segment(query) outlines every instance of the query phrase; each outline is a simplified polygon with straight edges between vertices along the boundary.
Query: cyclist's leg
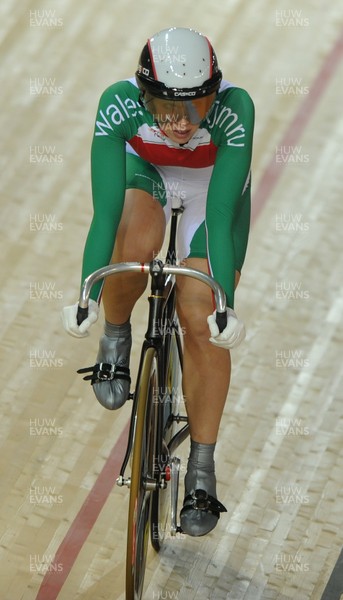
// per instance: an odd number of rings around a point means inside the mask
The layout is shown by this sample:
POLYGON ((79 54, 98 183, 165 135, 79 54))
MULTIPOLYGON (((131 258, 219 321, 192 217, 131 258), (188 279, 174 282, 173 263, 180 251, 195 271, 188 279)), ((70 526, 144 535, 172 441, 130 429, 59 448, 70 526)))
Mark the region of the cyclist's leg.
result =
MULTIPOLYGON (((212 293, 208 286, 191 278, 178 278, 178 312, 181 324, 184 328, 185 362, 183 383, 190 419, 190 428, 191 438, 199 443, 212 444, 216 442, 220 422, 230 382, 231 361, 229 352, 214 346, 209 341, 209 332, 206 317, 213 312, 212 293), (194 378, 194 372, 202 373, 202 377, 194 378)), ((184 237, 179 240, 180 257, 189 256, 185 261, 187 265, 208 273, 207 251, 205 225, 201 218, 204 212, 201 208, 201 196, 197 202, 192 202, 186 207, 178 233, 184 237)), ((250 215, 250 185, 243 193, 234 221, 232 233, 235 253, 235 288, 238 284, 241 270, 244 261, 248 238, 250 215)))
MULTIPOLYGON (((127 154, 127 188, 121 220, 118 229, 112 258, 112 262, 149 261, 159 252, 164 236, 166 219, 162 206, 165 202, 165 194, 163 194, 163 182, 155 169, 137 156, 127 154)), ((115 365, 118 374, 111 381, 100 381, 92 386, 100 403, 107 408, 113 409, 121 407, 128 397, 130 387, 129 364, 131 345, 131 331, 130 316, 134 305, 145 289, 147 278, 140 274, 119 275, 107 278, 104 285, 102 297, 105 315, 105 327, 104 334, 101 338, 97 358, 97 364, 104 363, 115 365)))
MULTIPOLYGON (((163 209, 157 200, 145 191, 138 189, 128 189, 126 193, 125 202, 121 220, 118 230, 111 263, 133 261, 148 262, 157 255, 163 242, 165 230, 165 218, 163 209)), ((103 290, 102 300, 107 321, 117 324, 125 323, 129 318, 135 304, 144 291, 147 283, 147 277, 140 273, 124 274, 106 278, 103 290)))
MULTIPOLYGON (((205 284, 190 278, 180 277, 178 283, 178 314, 184 335, 184 356, 183 387, 189 419, 191 439, 200 443, 211 444, 216 443, 220 423, 229 387, 231 366, 230 352, 214 346, 209 340, 210 335, 206 318, 213 312, 213 303, 210 289, 205 284), (194 377, 195 372, 198 376, 194 377)), ((188 266, 208 273, 207 259, 197 258, 188 258, 184 263, 188 266)))
MULTIPOLYGON (((229 351, 215 346, 209 342, 209 334, 207 318, 213 311, 211 292, 205 284, 190 278, 178 278, 178 313, 184 336, 183 388, 190 429, 191 445, 185 480, 185 495, 184 506, 181 512, 181 527, 185 533, 195 536, 204 535, 213 529, 218 522, 219 512, 225 508, 213 500, 217 499, 214 454, 219 428, 230 384, 231 363, 229 351), (196 510, 193 506, 194 497, 200 497, 199 490, 203 490, 210 496, 211 503, 209 511, 196 510)), ((188 258, 185 263, 189 267, 208 272, 206 259, 198 258, 188 258)))
MULTIPOLYGON (((166 195, 163 180, 155 168, 138 156, 128 153, 126 159, 126 193, 123 211, 117 234, 111 262, 136 261, 142 262, 149 261, 158 253, 163 242, 166 221, 163 208, 166 204, 166 195)), ((147 278, 141 274, 125 274, 106 279, 103 290, 103 302, 106 318, 109 322, 117 324, 124 323, 128 320, 134 305, 146 288, 147 278)))
MULTIPOLYGON (((185 480, 185 500, 181 515, 181 528, 191 535, 203 535, 212 529, 218 520, 219 512, 214 510, 217 514, 194 509, 192 496, 197 489, 203 489, 216 499, 216 481, 214 469, 214 452, 220 423, 230 383, 231 364, 229 351, 214 347, 209 341, 209 333, 207 323, 207 316, 212 313, 213 309, 211 292, 202 283, 186 278, 178 280, 178 313, 185 332, 184 341, 184 373, 183 384, 190 425, 191 441, 191 448, 185 480), (194 373, 199 373, 198 377, 194 378, 194 373)), ((190 200, 182 216, 183 223, 179 231, 183 237, 179 241, 180 249, 180 258, 187 256, 186 262, 189 266, 208 272, 206 239, 204 220, 204 195, 198 192, 197 202, 190 200)), ((244 261, 249 225, 250 190, 243 194, 233 226, 232 234, 235 252, 236 286, 240 277, 240 270, 244 261)))

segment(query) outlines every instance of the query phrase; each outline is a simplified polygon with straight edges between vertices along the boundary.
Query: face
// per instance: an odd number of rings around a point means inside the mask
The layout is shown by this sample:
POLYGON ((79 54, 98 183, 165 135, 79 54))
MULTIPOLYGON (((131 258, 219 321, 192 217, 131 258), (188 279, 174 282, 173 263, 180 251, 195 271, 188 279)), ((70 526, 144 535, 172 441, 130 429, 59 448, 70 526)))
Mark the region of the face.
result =
POLYGON ((191 100, 179 100, 161 99, 153 97, 147 94, 145 98, 145 103, 146 107, 153 116, 155 121, 158 123, 162 131, 173 141, 180 144, 187 143, 198 129, 201 122, 206 116, 210 109, 216 96, 215 93, 205 97, 191 100))

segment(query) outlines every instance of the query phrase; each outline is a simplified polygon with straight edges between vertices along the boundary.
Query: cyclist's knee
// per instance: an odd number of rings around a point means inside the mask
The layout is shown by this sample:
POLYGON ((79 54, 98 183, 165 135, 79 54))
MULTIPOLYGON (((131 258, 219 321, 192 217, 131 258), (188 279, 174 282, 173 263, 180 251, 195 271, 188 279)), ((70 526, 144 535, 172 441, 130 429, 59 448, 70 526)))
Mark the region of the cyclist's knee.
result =
MULTIPOLYGON (((146 247, 148 246, 133 242, 127 246, 121 247, 121 249, 117 251, 115 249, 112 262, 149 262, 156 257, 159 251, 159 246, 146 247)), ((137 278, 141 277, 139 273, 137 278)))
POLYGON ((178 314, 183 333, 186 336, 193 340, 197 340, 200 342, 209 339, 209 331, 207 322, 207 318, 212 312, 212 310, 208 303, 194 300, 191 302, 186 301, 184 302, 180 302, 178 308, 178 314))

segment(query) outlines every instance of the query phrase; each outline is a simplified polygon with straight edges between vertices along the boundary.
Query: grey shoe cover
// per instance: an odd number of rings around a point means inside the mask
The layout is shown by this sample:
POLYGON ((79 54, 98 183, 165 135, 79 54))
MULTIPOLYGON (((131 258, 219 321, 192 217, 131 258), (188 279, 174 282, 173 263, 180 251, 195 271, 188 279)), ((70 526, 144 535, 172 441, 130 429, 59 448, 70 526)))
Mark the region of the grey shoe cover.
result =
POLYGON ((214 471, 214 467, 203 467, 201 468, 193 466, 189 459, 187 473, 185 477, 185 499, 183 507, 180 514, 180 522, 182 531, 187 534, 193 536, 201 536, 210 532, 217 524, 219 516, 209 511, 191 508, 194 502, 195 492, 200 490, 204 491, 210 496, 217 499, 216 492, 216 479, 214 471))
MULTIPOLYGON (((100 338, 99 349, 97 357, 97 363, 109 363, 117 366, 125 367, 129 367, 130 354, 132 342, 131 333, 131 326, 127 323, 126 331, 122 332, 116 337, 109 337, 105 334, 100 338)), ((130 381, 125 379, 115 378, 109 381, 102 381, 92 385, 95 394, 99 402, 106 408, 112 410, 120 408, 125 403, 129 396, 130 388, 130 381)))

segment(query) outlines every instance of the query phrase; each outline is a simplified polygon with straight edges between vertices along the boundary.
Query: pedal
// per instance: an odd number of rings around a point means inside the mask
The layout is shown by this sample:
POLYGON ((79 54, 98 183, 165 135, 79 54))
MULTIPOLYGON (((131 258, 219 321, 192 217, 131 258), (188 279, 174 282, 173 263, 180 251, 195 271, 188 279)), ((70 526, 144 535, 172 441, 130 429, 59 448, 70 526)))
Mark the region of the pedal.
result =
POLYGON ((181 462, 178 457, 172 457, 170 462, 171 472, 170 470, 171 493, 171 535, 174 536, 179 532, 179 528, 177 524, 178 493, 179 486, 179 482, 180 466, 181 462))

